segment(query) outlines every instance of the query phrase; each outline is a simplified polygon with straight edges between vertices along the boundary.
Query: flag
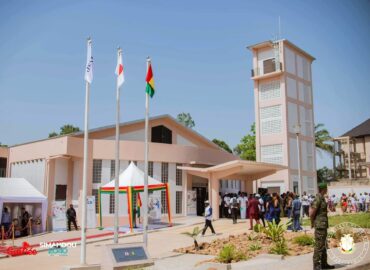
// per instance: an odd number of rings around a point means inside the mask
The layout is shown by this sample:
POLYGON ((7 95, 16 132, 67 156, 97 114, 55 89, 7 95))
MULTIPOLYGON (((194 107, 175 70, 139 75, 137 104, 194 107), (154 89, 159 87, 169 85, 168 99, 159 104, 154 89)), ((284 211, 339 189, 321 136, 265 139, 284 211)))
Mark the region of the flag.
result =
POLYGON ((142 207, 142 203, 140 195, 140 193, 137 193, 137 207, 141 208, 142 207))
POLYGON ((115 73, 117 76, 117 87, 119 88, 123 84, 125 79, 124 78, 124 69, 122 61, 122 53, 121 49, 119 49, 118 54, 117 60, 117 64, 115 73))
POLYGON ((92 43, 90 39, 88 42, 87 55, 87 60, 85 74, 85 81, 91 84, 93 77, 93 59, 91 51, 92 48, 91 47, 92 43))
POLYGON ((146 93, 151 97, 153 97, 155 92, 154 81, 152 69, 151 64, 151 62, 148 62, 148 67, 146 79, 147 84, 146 85, 146 93))

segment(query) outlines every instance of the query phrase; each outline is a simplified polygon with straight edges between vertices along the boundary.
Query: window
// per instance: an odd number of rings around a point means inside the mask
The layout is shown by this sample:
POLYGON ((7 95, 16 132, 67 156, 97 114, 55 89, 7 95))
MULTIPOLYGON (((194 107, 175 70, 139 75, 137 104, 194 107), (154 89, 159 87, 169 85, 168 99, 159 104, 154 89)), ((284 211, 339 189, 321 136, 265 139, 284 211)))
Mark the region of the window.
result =
POLYGON ((261 108, 260 112, 261 134, 263 135, 281 133, 282 129, 282 120, 281 105, 276 105, 278 106, 273 106, 261 108))
POLYGON ((159 143, 172 144, 172 131, 166 127, 162 125, 161 126, 157 126, 152 128, 151 139, 152 142, 159 143))
POLYGON ((166 193, 165 191, 161 191, 161 213, 163 214, 168 213, 167 202, 166 197, 166 193))
POLYGON ((153 162, 149 161, 148 164, 148 175, 152 177, 153 177, 153 162))
POLYGON ((93 162, 93 183, 101 183, 102 164, 102 160, 98 160, 94 159, 93 162))
POLYGON ((281 164, 283 163, 283 159, 282 144, 278 144, 274 145, 271 145, 261 146, 261 161, 263 162, 277 164, 281 164))
POLYGON ((92 189, 92 194, 95 198, 95 209, 96 213, 99 213, 99 206, 98 193, 98 189, 92 189))
POLYGON ((111 179, 115 178, 115 160, 111 160, 110 175, 111 179))
POLYGON ((67 185, 56 185, 55 198, 56 201, 64 201, 66 200, 67 192, 67 185))
POLYGON ((182 214, 182 191, 176 191, 176 214, 182 214))
POLYGON ((115 211, 115 194, 109 194, 109 214, 113 214, 115 211))
POLYGON ((264 74, 270 73, 275 71, 276 69, 275 63, 275 59, 273 57, 272 59, 268 59, 263 61, 263 66, 264 74))
POLYGON ((176 185, 178 186, 182 186, 182 170, 177 168, 178 166, 182 166, 182 164, 178 164, 177 162, 176 167, 176 185))
POLYGON ((296 80, 292 79, 289 77, 288 76, 286 81, 287 83, 287 93, 288 97, 295 99, 297 99, 297 87, 296 80))
POLYGON ((161 166, 161 182, 164 183, 168 183, 168 163, 162 163, 161 166))
POLYGON ((269 100, 279 98, 281 97, 280 82, 279 80, 275 80, 267 83, 264 83, 260 84, 259 90, 260 100, 264 100, 262 101, 269 100))

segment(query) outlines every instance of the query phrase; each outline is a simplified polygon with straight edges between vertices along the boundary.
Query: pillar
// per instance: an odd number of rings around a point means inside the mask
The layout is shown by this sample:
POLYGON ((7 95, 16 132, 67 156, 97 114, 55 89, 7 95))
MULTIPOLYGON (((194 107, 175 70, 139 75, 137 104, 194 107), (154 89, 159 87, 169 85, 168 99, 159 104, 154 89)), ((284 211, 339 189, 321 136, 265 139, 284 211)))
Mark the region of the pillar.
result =
POLYGON ((209 178, 209 183, 211 184, 211 188, 209 194, 211 194, 211 198, 210 202, 213 210, 213 218, 215 219, 219 219, 219 179, 215 177, 211 174, 209 178))

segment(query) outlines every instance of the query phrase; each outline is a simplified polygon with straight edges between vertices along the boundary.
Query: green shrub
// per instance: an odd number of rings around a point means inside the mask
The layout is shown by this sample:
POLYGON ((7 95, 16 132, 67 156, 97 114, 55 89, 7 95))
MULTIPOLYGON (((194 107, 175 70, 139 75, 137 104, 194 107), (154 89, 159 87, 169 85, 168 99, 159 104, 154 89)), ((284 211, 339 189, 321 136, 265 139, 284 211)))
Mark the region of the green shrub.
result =
POLYGON ((280 255, 285 255, 289 254, 287 245, 284 238, 283 237, 280 241, 274 242, 274 244, 272 248, 270 249, 270 253, 280 255))
POLYGON ((234 245, 228 244, 229 245, 225 245, 221 250, 217 258, 218 261, 224 263, 231 263, 232 261, 236 261, 245 260, 246 258, 245 254, 239 251, 237 251, 234 245))
POLYGON ((252 234, 251 232, 248 236, 248 240, 250 241, 254 241, 258 238, 258 234, 257 236, 256 234, 252 232, 252 234))
POLYGON ((309 246, 314 245, 314 238, 312 236, 306 234, 298 236, 293 239, 293 243, 295 243, 301 246, 309 246))
POLYGON ((336 235, 335 232, 331 231, 328 231, 327 236, 329 238, 335 238, 336 235))
POLYGON ((284 238, 284 233, 287 229, 287 227, 292 223, 290 222, 289 222, 285 224, 282 223, 278 224, 277 225, 273 219, 273 222, 269 222, 268 221, 267 226, 263 231, 269 239, 270 238, 273 242, 277 242, 284 238))
POLYGON ((250 251, 256 251, 261 249, 262 248, 261 245, 257 242, 253 243, 252 243, 249 248, 250 251))
POLYGON ((257 233, 262 233, 264 229, 264 227, 260 224, 255 224, 253 228, 253 231, 257 233))

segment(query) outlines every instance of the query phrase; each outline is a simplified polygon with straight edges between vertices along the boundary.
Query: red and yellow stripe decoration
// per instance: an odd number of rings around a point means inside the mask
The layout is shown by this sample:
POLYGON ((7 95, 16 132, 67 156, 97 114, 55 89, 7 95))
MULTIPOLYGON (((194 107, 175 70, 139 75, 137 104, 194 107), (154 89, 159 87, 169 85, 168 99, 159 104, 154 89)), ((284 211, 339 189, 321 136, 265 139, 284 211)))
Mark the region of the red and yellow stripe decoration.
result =
POLYGON ((146 79, 146 92, 151 98, 153 97, 155 92, 154 81, 153 73, 151 64, 151 60, 149 58, 148 60, 148 65, 146 79))

